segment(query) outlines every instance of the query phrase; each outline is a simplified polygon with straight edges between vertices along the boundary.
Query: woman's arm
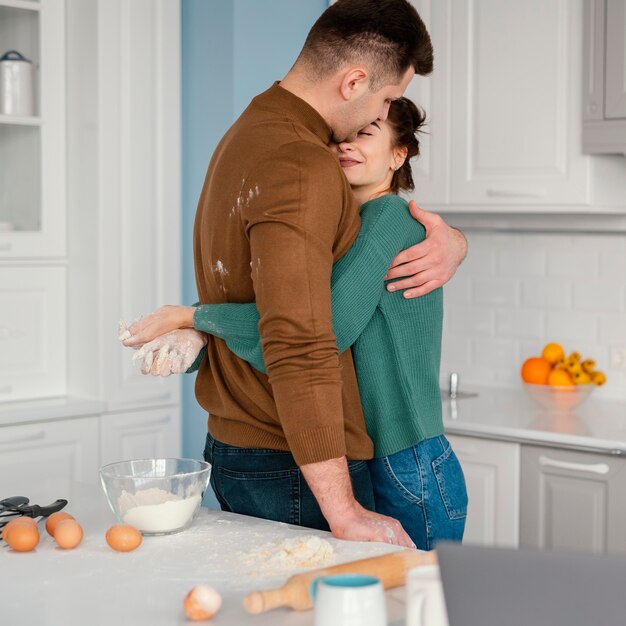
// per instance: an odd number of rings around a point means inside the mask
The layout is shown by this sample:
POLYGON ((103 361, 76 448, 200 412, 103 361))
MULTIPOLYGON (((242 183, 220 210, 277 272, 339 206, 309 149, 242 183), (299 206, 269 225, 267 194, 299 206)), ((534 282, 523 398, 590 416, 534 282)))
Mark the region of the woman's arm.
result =
MULTIPOLYGON (((349 348, 361 334, 375 311, 384 288, 384 279, 391 258, 409 242, 421 241, 424 237, 424 228, 411 218, 402 199, 389 195, 366 204, 361 212, 362 224, 358 237, 348 252, 334 265, 331 282, 333 328, 340 354, 349 348)), ((197 330, 223 339, 231 351, 254 366, 258 371, 265 372, 262 346, 258 330, 259 314, 255 304, 225 303, 161 308, 130 327, 131 337, 123 338, 124 345, 137 347, 152 339, 156 328, 159 335, 177 328, 193 327, 197 330)), ((196 370, 205 352, 204 348, 189 371, 196 370)))

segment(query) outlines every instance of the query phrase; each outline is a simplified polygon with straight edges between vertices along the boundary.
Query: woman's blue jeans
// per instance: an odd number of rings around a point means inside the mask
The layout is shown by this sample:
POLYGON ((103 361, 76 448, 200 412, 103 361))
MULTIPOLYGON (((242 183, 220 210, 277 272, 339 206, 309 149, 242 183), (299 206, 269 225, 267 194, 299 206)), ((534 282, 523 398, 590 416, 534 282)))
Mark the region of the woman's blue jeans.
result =
POLYGON ((374 492, 376 511, 399 520, 418 548, 424 550, 431 550, 440 539, 461 541, 465 526, 468 501, 463 471, 457 458, 445 436, 441 436, 425 440, 414 446, 391 455, 369 461, 369 465, 374 492))
MULTIPOLYGON (((207 435, 204 456, 205 460, 212 465, 210 482, 222 510, 323 530, 329 530, 328 524, 292 455, 288 452, 268 449, 242 448, 228 445, 214 440, 211 435, 207 435)), ((348 466, 355 496, 362 506, 374 511, 374 499, 369 469, 366 461, 349 461, 348 466)))

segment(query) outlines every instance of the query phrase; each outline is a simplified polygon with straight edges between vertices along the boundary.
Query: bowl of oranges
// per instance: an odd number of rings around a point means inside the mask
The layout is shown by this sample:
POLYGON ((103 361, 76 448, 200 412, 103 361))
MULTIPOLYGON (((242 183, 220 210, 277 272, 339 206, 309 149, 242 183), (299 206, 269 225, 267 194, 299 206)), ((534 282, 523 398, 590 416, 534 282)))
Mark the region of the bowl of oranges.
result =
POLYGON ((605 384, 606 378, 604 373, 596 369, 596 361, 591 358, 583 358, 579 352, 573 352, 568 355, 559 343, 550 343, 543 347, 541 356, 531 357, 524 362, 521 369, 521 375, 526 391, 539 405, 547 409, 557 411, 568 411, 578 406, 588 398, 596 387, 605 384))

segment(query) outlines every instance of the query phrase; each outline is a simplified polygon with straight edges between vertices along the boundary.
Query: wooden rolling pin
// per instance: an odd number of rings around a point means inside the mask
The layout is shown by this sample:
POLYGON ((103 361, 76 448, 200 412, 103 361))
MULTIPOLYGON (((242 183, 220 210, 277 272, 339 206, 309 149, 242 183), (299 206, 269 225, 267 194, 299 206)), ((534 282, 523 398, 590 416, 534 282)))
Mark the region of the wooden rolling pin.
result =
POLYGON ((312 601, 310 595, 310 587, 312 580, 318 577, 344 573, 366 574, 377 577, 386 589, 404 585, 406 572, 411 568, 422 565, 433 565, 437 563, 437 558, 434 551, 429 552, 407 549, 375 557, 354 561, 291 576, 282 587, 249 593, 244 599, 243 604, 246 611, 253 614, 261 613, 282 606, 287 606, 299 611, 312 608, 312 601))

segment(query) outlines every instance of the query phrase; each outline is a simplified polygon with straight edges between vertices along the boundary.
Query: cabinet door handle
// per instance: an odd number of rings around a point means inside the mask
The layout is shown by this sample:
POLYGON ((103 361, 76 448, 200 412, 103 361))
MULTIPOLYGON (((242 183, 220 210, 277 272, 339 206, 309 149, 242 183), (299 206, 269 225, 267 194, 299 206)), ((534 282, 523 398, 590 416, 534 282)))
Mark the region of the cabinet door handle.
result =
POLYGON ((19 436, 12 438, 4 438, 0 439, 0 444, 4 445, 11 444, 21 443, 33 441, 41 440, 45 438, 45 431, 39 431, 28 435, 19 436))
POLYGON ((551 459, 543 455, 539 457, 539 465, 546 467, 551 467, 576 471, 589 472, 602 475, 605 475, 609 473, 610 469, 609 465, 605 463, 592 464, 588 464, 568 462, 551 459))
POLYGON ((528 191, 505 189, 488 188, 486 193, 488 197, 499 198, 542 198, 547 195, 547 191, 544 189, 538 189, 534 191, 528 191))

